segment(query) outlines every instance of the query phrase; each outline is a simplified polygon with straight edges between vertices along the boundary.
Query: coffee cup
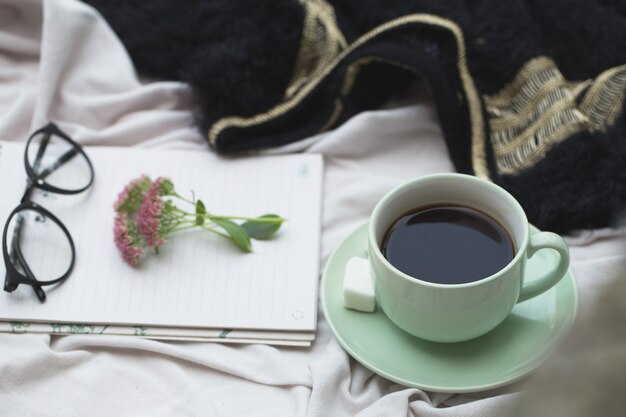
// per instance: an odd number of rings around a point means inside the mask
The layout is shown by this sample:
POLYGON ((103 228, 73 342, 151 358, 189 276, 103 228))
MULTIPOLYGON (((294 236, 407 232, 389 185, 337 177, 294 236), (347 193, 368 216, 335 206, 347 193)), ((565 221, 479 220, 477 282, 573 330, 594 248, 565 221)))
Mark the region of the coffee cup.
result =
MULTIPOLYGON (((549 232, 532 233, 525 212, 512 195, 496 184, 465 174, 434 174, 409 181, 391 190, 376 204, 370 219, 368 234, 368 250, 370 270, 377 304, 394 324, 414 336, 436 342, 460 342, 478 337, 492 330, 506 318, 516 304, 541 294, 556 284, 567 272, 569 261, 568 247, 559 235, 549 232), (416 245, 397 260, 392 256, 390 243, 396 228, 402 227, 402 219, 413 228, 419 223, 426 229, 420 237, 426 245, 416 245), (556 252, 554 266, 541 276, 528 280, 525 274, 527 260, 540 250, 552 250, 556 252), (450 219, 454 227, 460 226, 461 233, 470 232, 486 235, 495 242, 495 249, 482 249, 483 243, 471 241, 473 235, 454 237, 447 244, 440 228, 450 219), (471 239, 464 248, 462 239, 471 239), (426 257, 420 255, 420 251, 430 252, 426 257), (492 258, 498 258, 502 264, 494 263, 492 258), (413 272, 410 267, 416 267, 418 272, 413 272), (439 268, 445 271, 437 276, 439 268), (486 267, 477 260, 483 259, 486 267)), ((409 234, 394 243, 402 253, 404 238, 412 234, 408 228, 402 232, 409 234)))

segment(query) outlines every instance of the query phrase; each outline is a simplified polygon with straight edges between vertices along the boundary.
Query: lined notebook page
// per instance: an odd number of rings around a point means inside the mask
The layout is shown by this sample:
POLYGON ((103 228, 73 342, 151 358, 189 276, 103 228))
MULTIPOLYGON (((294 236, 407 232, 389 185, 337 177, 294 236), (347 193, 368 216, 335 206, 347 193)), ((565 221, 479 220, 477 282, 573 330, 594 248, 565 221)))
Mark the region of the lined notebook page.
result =
MULTIPOLYGON (((29 286, 23 284, 13 293, 0 292, 0 320, 88 323, 310 331, 315 329, 320 235, 322 160, 320 155, 289 155, 225 159, 208 152, 168 151, 121 148, 91 148, 87 151, 94 165, 96 179, 91 189, 75 197, 35 192, 32 198, 61 219, 74 238, 77 254, 74 272, 61 286, 47 287, 48 301, 40 303, 29 286), (170 236, 158 255, 149 254, 135 270, 123 262, 113 242, 113 204, 126 182, 142 175, 171 177, 179 194, 191 198, 193 191, 211 213, 251 217, 274 212, 288 219, 271 241, 253 241, 253 253, 243 253, 230 241, 205 231, 185 231, 170 236)), ((3 197, 0 203, 0 218, 4 222, 24 191, 26 180, 23 164, 24 144, 0 142, 0 178, 4 178, 3 197)), ((2 278, 6 268, 1 263, 2 278)))

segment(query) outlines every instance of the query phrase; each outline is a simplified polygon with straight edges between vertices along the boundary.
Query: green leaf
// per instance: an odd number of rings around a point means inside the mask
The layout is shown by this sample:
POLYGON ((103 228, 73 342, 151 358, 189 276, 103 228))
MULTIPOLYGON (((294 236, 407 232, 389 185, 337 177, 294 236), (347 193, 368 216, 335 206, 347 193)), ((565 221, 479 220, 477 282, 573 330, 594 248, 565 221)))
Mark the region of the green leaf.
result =
POLYGON ((200 225, 204 224, 206 212, 206 208, 201 200, 196 201, 196 225, 200 225))
POLYGON ((241 226, 229 220, 223 219, 213 219, 214 223, 226 231, 236 245, 246 252, 252 252, 251 241, 247 231, 241 226))
POLYGON ((249 220, 241 225, 247 232, 251 238, 259 240, 266 240, 271 238, 280 228, 284 219, 275 214, 268 214, 258 217, 258 219, 264 219, 259 221, 253 220, 249 220), (269 220, 275 220, 273 221, 267 221, 269 220))

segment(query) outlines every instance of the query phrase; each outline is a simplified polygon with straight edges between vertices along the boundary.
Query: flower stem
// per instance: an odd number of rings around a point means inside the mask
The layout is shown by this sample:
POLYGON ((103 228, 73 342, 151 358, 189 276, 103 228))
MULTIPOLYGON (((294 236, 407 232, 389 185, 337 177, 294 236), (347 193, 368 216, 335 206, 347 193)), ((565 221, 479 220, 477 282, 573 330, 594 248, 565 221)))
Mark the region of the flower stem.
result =
POLYGON ((233 220, 231 219, 249 221, 267 223, 281 223, 287 220, 279 217, 274 217, 260 218, 262 217, 255 218, 236 216, 215 215, 211 215, 207 214, 205 218, 212 219, 218 219, 233 220))
POLYGON ((203 225, 198 225, 194 223, 176 227, 170 230, 168 233, 178 232, 191 229, 198 227, 202 228, 204 230, 212 232, 226 238, 230 239, 230 236, 226 234, 214 229, 209 226, 203 225))
MULTIPOLYGON (((202 216, 207 220, 215 219, 220 220, 240 220, 256 222, 263 223, 281 223, 287 220, 281 217, 259 217, 255 218, 238 216, 216 215, 207 213, 202 216)), ((177 213, 180 213, 175 217, 180 218, 184 218, 186 217, 195 219, 198 214, 185 211, 175 206, 174 206, 177 213)))
POLYGON ((177 193, 174 193, 173 196, 182 200, 192 205, 193 205, 197 204, 193 201, 186 198, 182 196, 177 193))
POLYGON ((191 229, 198 226, 195 224, 187 224, 189 225, 179 226, 172 229, 167 233, 170 233, 177 232, 191 229))

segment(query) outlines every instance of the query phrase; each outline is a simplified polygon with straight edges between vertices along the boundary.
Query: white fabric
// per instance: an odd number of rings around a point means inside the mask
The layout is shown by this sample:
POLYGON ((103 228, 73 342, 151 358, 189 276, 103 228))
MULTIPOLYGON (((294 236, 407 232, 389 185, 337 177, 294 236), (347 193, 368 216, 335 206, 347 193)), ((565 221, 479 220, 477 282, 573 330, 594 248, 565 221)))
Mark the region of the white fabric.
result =
MULTIPOLYGON (((311 349, 279 348, 260 345, 238 346, 196 343, 169 343, 122 337, 0 335, 0 415, 5 416, 290 416, 501 416, 516 405, 520 384, 485 393, 457 395, 430 393, 397 385, 370 372, 348 356, 336 342, 320 312, 317 338, 311 349)), ((140 83, 124 48, 101 17, 87 6, 71 0, 47 1, 35 0, 0 0, 0 139, 24 141, 31 131, 51 119, 84 145, 129 145, 196 149, 200 152, 209 151, 205 141, 193 126, 189 88, 176 82, 140 83)), ((422 103, 402 108, 360 114, 336 130, 307 141, 308 152, 323 153, 326 162, 322 248, 322 264, 342 239, 366 220, 376 201, 391 187, 418 175, 452 170, 431 103, 422 103)), ((579 287, 582 307, 590 307, 598 290, 624 269, 623 231, 584 232, 572 239, 572 265, 579 287)))

